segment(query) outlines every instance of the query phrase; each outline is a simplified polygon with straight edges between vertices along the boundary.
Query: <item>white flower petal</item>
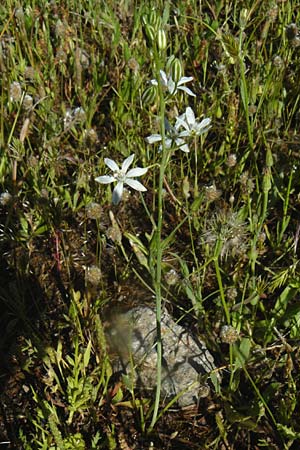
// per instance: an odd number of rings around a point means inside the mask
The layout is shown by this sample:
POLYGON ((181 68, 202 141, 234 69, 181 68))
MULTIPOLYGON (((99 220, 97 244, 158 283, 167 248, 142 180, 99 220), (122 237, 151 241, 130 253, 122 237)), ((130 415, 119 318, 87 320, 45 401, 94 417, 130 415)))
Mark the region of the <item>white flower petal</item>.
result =
POLYGON ((168 134, 171 130, 172 132, 172 127, 167 119, 165 117, 164 121, 165 125, 165 129, 168 134))
POLYGON ((151 135, 145 138, 145 141, 149 144, 153 144, 153 143, 161 141, 161 139, 162 139, 160 134, 154 134, 152 135, 151 135))
MULTIPOLYGON (((172 146, 173 140, 170 138, 166 137, 165 142, 165 147, 166 149, 170 149, 172 146)), ((158 152, 160 153, 162 150, 162 143, 159 147, 158 152)))
POLYGON ((116 181, 115 177, 106 175, 104 176, 100 176, 96 178, 95 179, 96 182, 104 184, 108 184, 113 182, 116 181))
POLYGON ((179 148, 180 150, 186 153, 190 153, 188 152, 190 151, 188 145, 186 144, 182 144, 184 145, 180 145, 179 148))
POLYGON ((162 70, 160 70, 160 74, 162 83, 166 88, 168 85, 168 81, 166 73, 162 70))
POLYGON ((185 141, 184 140, 180 138, 176 138, 175 141, 177 148, 181 150, 186 153, 190 152, 189 151, 189 148, 185 141))
POLYGON ((172 145, 172 139, 167 137, 166 136, 165 143, 165 147, 166 149, 170 149, 172 145))
POLYGON ((112 199, 113 204, 117 205, 121 200, 123 192, 123 182, 118 182, 114 189, 112 199))
POLYGON ((187 137, 191 135, 191 131, 190 131, 186 125, 186 129, 187 128, 185 131, 181 131, 179 135, 179 137, 187 137))
POLYGON ((187 107, 186 110, 186 114, 185 112, 186 117, 186 121, 191 128, 195 123, 195 116, 193 111, 191 107, 187 107))
POLYGON ((200 123, 196 123, 195 126, 196 133, 199 135, 205 133, 211 126, 210 127, 211 119, 209 118, 204 118, 200 123))
POLYGON ((119 170, 119 168, 115 161, 111 159, 107 158, 104 158, 104 161, 107 166, 113 171, 115 172, 119 170))
POLYGON ((135 156, 133 153, 132 155, 131 155, 123 161, 122 166, 122 172, 125 173, 126 173, 129 167, 132 163, 135 156))
POLYGON ((210 125, 211 124, 211 120, 210 118, 207 118, 203 119, 200 123, 200 124, 202 127, 206 127, 210 125))
POLYGON ((180 79, 177 84, 177 86, 181 86, 183 84, 189 82, 193 80, 193 77, 184 77, 180 78, 180 79))
POLYGON ((174 129, 177 133, 178 132, 179 128, 184 125, 182 125, 182 122, 184 122, 184 117, 183 119, 182 115, 178 117, 177 116, 176 122, 174 126, 174 129))
MULTIPOLYGON (((179 116, 177 119, 175 126, 176 130, 178 130, 180 126, 184 127, 185 129, 185 130, 189 131, 190 130, 189 126, 185 120, 184 120, 183 116, 179 116)), ((183 132, 181 132, 180 134, 181 136, 183 132)))
POLYGON ((169 78, 167 84, 167 88, 170 94, 172 95, 176 93, 177 91, 175 82, 171 79, 173 78, 169 78))
POLYGON ((150 79, 150 84, 153 86, 158 86, 158 83, 156 79, 152 79, 151 81, 150 79))
POLYGON ((188 88, 184 86, 179 86, 178 89, 183 91, 189 95, 195 97, 197 96, 188 88))
POLYGON ((180 139, 179 137, 175 139, 175 142, 177 146, 181 146, 185 144, 186 144, 185 140, 181 138, 180 139))
POLYGON ((141 176, 147 173, 148 169, 149 168, 143 168, 135 167, 137 168, 130 169, 126 175, 126 179, 129 178, 134 177, 141 176))
POLYGON ((133 179, 127 178, 126 177, 125 184, 126 184, 132 188, 138 191, 142 191, 143 192, 148 190, 138 181, 133 179))

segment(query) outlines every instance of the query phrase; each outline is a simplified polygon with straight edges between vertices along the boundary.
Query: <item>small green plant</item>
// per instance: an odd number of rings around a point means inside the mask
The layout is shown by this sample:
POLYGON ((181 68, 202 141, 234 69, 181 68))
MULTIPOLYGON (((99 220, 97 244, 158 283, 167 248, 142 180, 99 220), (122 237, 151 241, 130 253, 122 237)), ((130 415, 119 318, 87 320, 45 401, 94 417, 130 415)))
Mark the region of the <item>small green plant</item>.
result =
POLYGON ((0 341, 2 391, 0 395, 1 443, 10 442, 10 447, 30 449, 107 448, 189 448, 192 441, 202 448, 234 447, 245 448, 296 448, 299 444, 299 341, 300 317, 298 302, 299 280, 299 75, 300 12, 297 2, 258 1, 251 2, 141 1, 105 2, 81 1, 49 2, 24 0, 22 5, 6 0, 0 6, 0 253, 0 325, 3 331, 0 341), (211 374, 214 386, 208 399, 201 398, 193 418, 180 418, 173 399, 163 405, 161 401, 162 339, 160 325, 163 307, 194 336, 203 337, 214 356, 221 383, 211 374), (146 303, 155 304, 157 333, 157 377, 155 398, 144 398, 130 381, 118 377, 114 370, 116 356, 105 339, 113 312, 146 303))

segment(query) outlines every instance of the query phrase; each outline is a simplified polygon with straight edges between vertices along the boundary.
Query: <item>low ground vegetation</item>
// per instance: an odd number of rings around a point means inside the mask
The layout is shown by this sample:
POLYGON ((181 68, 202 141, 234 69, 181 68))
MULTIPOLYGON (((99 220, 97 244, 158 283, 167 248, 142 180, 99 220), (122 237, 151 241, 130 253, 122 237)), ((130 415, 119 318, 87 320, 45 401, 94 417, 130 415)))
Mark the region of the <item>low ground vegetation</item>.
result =
POLYGON ((299 189, 300 9, 297 1, 165 1, 26 1, 21 4, 7 0, 0 7, 1 112, 0 117, 0 216, 0 290, 1 360, 0 444, 12 449, 295 449, 300 446, 299 375, 300 308, 299 303, 299 189), (153 396, 136 391, 128 379, 116 378, 112 370, 113 357, 105 336, 114 314, 142 304, 155 307, 158 320, 163 306, 182 327, 204 340, 215 361, 217 375, 209 393, 188 410, 161 403, 158 389, 153 396))

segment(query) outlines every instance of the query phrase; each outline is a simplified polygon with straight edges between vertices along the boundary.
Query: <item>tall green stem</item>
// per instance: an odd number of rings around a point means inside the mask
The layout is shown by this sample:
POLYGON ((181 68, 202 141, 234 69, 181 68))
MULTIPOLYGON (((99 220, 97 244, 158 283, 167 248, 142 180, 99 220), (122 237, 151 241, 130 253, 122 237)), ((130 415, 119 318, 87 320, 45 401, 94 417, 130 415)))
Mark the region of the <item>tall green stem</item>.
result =
MULTIPOLYGON (((161 306, 162 302, 161 287, 162 266, 161 265, 163 253, 161 242, 163 219, 163 185, 166 167, 167 166, 168 158, 167 152, 165 146, 165 102, 162 87, 160 81, 158 83, 159 94, 160 118, 160 126, 162 141, 162 156, 159 173, 157 219, 157 226, 155 234, 155 250, 156 254, 154 259, 156 266, 154 283, 156 299, 156 319, 157 341, 156 347, 157 353, 157 362, 156 393, 153 414, 149 430, 151 432, 157 420, 160 400, 161 386, 162 353, 161 328, 161 306)), ((159 64, 157 64, 157 79, 160 80, 159 68, 159 64)), ((156 61, 158 62, 158 57, 156 61)))

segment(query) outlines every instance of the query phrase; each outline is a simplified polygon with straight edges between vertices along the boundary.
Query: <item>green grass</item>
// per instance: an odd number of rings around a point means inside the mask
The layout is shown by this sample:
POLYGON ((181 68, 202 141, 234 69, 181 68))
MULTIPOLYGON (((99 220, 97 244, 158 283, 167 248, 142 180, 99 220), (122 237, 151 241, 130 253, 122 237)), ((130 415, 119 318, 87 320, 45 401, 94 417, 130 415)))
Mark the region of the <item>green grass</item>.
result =
POLYGON ((105 449, 126 448, 211 449, 298 448, 300 443, 299 370, 300 312, 299 303, 299 141, 300 11, 297 1, 196 2, 70 1, 58 2, 24 1, 22 7, 8 0, 0 8, 0 110, 0 181, 1 185, 0 272, 1 379, 0 442, 10 442, 7 448, 38 449, 105 449), (155 398, 145 398, 128 383, 121 384, 114 378, 104 331, 112 311, 151 301, 159 313, 162 302, 167 304, 175 319, 200 334, 213 354, 223 382, 207 399, 200 399, 198 410, 189 415, 160 404, 159 388, 155 398), (119 164, 134 152, 134 165, 150 169, 140 180, 148 192, 126 191, 119 206, 111 205, 112 186, 95 183, 95 177, 109 173, 103 158, 112 158, 119 164), (211 117, 210 131, 189 141, 190 153, 165 149, 165 116, 171 124, 190 106, 198 118, 211 117), (197 96, 193 98, 181 91, 172 97, 150 83, 174 56, 184 75, 194 77, 187 85, 197 96), (158 132, 163 136, 161 154, 157 144, 148 144, 144 138, 158 132), (159 30, 164 30, 167 45, 159 48, 156 38, 159 30))

